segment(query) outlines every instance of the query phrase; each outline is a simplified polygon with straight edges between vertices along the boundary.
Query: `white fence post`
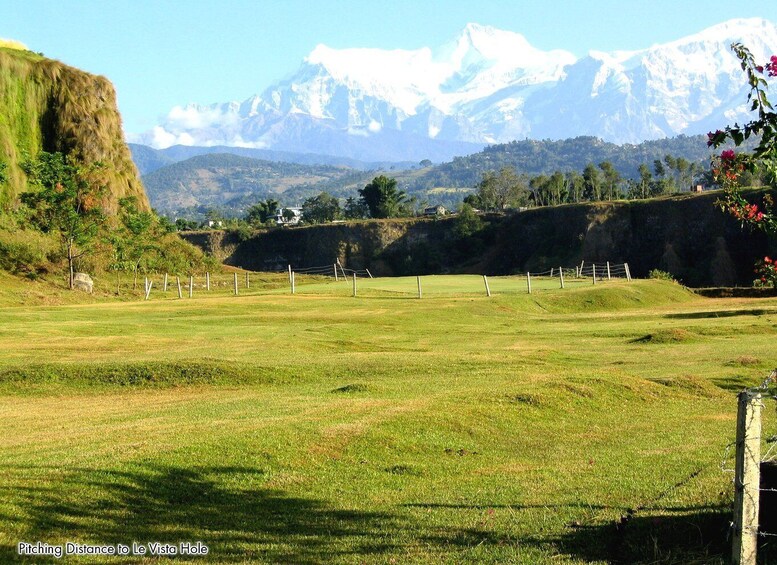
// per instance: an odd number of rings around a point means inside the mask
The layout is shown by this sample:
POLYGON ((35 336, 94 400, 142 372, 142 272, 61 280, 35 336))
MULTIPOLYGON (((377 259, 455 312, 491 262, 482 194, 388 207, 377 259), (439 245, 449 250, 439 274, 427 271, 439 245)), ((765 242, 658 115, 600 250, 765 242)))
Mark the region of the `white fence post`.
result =
POLYGON ((189 279, 189 298, 192 298, 193 296, 193 276, 190 276, 189 279))
POLYGON ((333 264, 334 274, 336 282, 340 279, 339 278, 337 270, 337 263, 333 264))
POLYGON ((145 296, 145 300, 149 300, 149 298, 151 290, 153 283, 153 281, 150 281, 147 286, 145 296))
POLYGON ((368 275, 371 279, 374 278, 369 270, 365 266, 365 269, 368 275))
POLYGON ((245 275, 245 285, 248 290, 250 287, 250 279, 249 272, 246 272, 245 275))
POLYGON ((532 292, 531 281, 531 277, 530 272, 527 272, 526 275, 527 282, 527 286, 528 294, 531 294, 532 292))
POLYGON ((208 272, 206 272, 206 290, 209 291, 211 290, 210 279, 210 273, 208 272))
POLYGON ((340 261, 339 260, 339 256, 336 261, 337 264, 340 268, 341 274, 345 282, 347 283, 347 276, 344 271, 344 269, 340 261))
POLYGON ((291 270, 290 276, 290 280, 291 294, 295 294, 295 272, 291 270))
POLYGON ((236 272, 232 275, 234 275, 234 293, 237 297, 238 293, 238 277, 236 272))
POLYGON ((353 274, 353 297, 356 297, 357 295, 357 276, 355 272, 353 274))
POLYGON ((422 298, 422 294, 421 277, 419 276, 417 276, 417 285, 418 295, 418 299, 420 299, 422 298))
POLYGON ((626 271, 627 281, 630 282, 632 280, 628 263, 624 263, 625 273, 626 271))
POLYGON ((181 299, 182 297, 182 291, 181 287, 180 278, 179 276, 176 276, 176 280, 178 293, 178 298, 181 299))
POLYGON ((560 285, 561 289, 564 289, 565 287, 563 271, 563 267, 559 267, 560 285))
POLYGON ((594 263, 592 264, 593 280, 593 284, 596 285, 596 264, 594 263))
POLYGON ((736 565, 755 565, 757 553, 758 522, 760 495, 760 458, 761 436, 761 394, 745 390, 738 395, 738 402, 735 469, 734 529, 732 549, 732 562, 736 565))
POLYGON ((490 288, 488 282, 487 276, 485 275, 483 275, 484 284, 485 284, 486 293, 488 297, 491 297, 491 293, 490 288))

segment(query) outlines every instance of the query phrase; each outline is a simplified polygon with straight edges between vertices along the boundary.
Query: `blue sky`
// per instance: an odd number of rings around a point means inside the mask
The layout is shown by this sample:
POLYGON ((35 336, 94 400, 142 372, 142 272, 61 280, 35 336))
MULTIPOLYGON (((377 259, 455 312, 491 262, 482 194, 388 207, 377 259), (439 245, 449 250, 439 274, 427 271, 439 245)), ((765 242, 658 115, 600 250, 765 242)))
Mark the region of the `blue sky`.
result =
POLYGON ((91 1, 39 0, 0 0, 0 37, 19 40, 33 50, 112 80, 117 90, 126 132, 137 133, 150 128, 175 105, 243 100, 296 70, 303 58, 320 42, 336 48, 365 47, 416 49, 423 46, 437 46, 454 37, 466 23, 476 22, 523 34, 531 44, 542 49, 563 48, 580 56, 591 50, 637 49, 669 41, 736 17, 763 17, 777 23, 777 0, 752 0, 745 2, 710 0, 583 0, 579 1, 489 0, 305 0, 190 0, 186 1, 114 0, 91 1))

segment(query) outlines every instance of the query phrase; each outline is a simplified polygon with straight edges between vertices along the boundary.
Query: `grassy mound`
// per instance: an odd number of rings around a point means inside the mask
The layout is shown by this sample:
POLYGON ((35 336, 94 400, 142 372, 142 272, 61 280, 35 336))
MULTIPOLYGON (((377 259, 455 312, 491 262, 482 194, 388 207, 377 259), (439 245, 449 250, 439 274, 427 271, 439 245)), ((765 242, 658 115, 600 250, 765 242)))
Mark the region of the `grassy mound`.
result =
POLYGON ((264 376, 247 367, 214 360, 195 360, 171 362, 120 362, 85 364, 56 364, 50 363, 0 368, 0 385, 24 386, 45 384, 50 385, 56 384, 72 386, 168 387, 205 384, 218 385, 230 385, 263 382, 264 376))

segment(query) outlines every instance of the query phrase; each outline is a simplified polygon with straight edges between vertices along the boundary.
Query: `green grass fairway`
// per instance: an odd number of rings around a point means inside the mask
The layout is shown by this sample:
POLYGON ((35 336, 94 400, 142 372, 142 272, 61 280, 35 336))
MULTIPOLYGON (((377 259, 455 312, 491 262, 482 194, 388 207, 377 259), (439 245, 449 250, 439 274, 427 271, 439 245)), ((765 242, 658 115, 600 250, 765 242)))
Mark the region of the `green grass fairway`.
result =
MULTIPOLYGON (((0 562, 18 562, 17 542, 116 544, 201 541, 211 550, 207 557, 177 557, 175 563, 462 563, 718 563, 729 554, 726 537, 732 491, 731 475, 721 471, 721 459, 735 432, 736 390, 760 382, 774 364, 777 299, 704 299, 666 281, 613 281, 558 289, 556 280, 538 281, 533 295, 526 294, 523 277, 489 278, 493 297, 486 298, 482 277, 422 277, 424 298, 418 301, 415 278, 359 280, 359 295, 353 299, 348 283, 301 277, 294 297, 283 275, 255 275, 251 287, 232 297, 228 277, 209 294, 196 286, 193 299, 157 292, 147 301, 119 302, 104 294, 80 304, 18 306, 5 294, 0 341, 0 562)), ((130 557, 27 558, 28 563, 159 563, 166 559, 130 557)))

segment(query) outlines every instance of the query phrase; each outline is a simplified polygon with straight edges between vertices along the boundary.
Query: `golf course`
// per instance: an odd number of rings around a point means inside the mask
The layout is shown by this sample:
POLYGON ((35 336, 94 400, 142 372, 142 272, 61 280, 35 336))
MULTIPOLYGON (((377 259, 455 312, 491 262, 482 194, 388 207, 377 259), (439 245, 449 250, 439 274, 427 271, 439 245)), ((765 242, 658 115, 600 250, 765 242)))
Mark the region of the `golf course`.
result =
MULTIPOLYGON (((3 562, 220 563, 409 563, 709 563, 724 562, 730 552, 727 537, 733 491, 727 448, 736 432, 736 391, 759 384, 770 371, 777 324, 777 299, 708 299, 666 280, 579 281, 561 290, 557 279, 538 280, 531 295, 522 277, 489 278, 491 297, 486 296, 482 276, 422 277, 423 298, 417 298, 417 279, 359 279, 355 298, 351 282, 300 276, 293 295, 286 274, 251 273, 251 284, 234 295, 228 274, 208 292, 197 286, 180 300, 172 286, 165 293, 157 276, 147 301, 140 292, 121 301, 87 297, 51 301, 12 288, 0 296, 0 558, 3 562), (208 554, 51 557, 18 555, 19 542, 145 545, 203 542, 208 554)), ((767 405, 763 422, 774 426, 773 407, 767 405)))

